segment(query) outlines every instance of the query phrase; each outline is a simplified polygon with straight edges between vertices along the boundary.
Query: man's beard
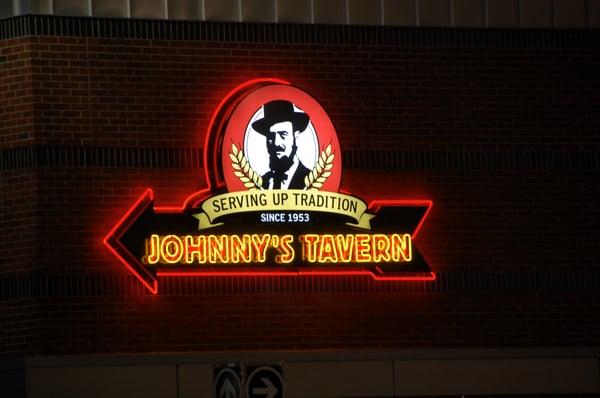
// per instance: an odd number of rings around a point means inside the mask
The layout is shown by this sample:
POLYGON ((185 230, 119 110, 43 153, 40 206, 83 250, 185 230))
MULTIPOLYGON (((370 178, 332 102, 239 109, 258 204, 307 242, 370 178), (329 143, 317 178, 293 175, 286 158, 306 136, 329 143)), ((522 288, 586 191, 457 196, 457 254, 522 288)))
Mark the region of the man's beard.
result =
POLYGON ((289 156, 283 156, 280 158, 277 157, 275 153, 270 153, 269 166, 271 171, 275 172, 277 174, 284 173, 292 166, 297 149, 295 142, 294 143, 291 152, 289 156))
POLYGON ((283 156, 280 158, 277 157, 275 152, 269 151, 269 166, 271 171, 270 173, 274 181, 284 182, 287 177, 285 173, 288 171, 293 164, 297 149, 295 139, 292 146, 291 152, 289 156, 283 156))

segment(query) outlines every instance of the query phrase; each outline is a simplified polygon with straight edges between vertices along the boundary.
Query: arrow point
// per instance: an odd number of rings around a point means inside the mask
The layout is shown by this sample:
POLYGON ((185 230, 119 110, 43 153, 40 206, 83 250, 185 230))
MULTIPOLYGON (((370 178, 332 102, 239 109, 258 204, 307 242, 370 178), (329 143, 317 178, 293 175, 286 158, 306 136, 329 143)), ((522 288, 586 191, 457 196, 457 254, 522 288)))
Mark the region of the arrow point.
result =
POLYGON ((143 193, 103 239, 104 244, 126 267, 152 294, 157 294, 158 290, 158 286, 156 278, 148 272, 120 241, 120 239, 123 235, 148 206, 152 206, 153 202, 153 192, 151 188, 147 188, 143 193))

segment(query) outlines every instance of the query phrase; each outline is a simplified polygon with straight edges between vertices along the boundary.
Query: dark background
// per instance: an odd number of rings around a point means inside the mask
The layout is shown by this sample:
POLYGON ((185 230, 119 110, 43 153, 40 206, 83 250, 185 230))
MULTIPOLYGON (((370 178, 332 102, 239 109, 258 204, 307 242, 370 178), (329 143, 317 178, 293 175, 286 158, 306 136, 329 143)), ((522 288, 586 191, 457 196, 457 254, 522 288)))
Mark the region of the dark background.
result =
POLYGON ((600 329, 599 217, 600 165, 600 43, 598 31, 351 27, 84 19, 29 16, 0 21, 1 178, 0 287, 0 352, 4 355, 26 355, 174 351, 421 348, 477 348, 599 345, 600 329), (105 235, 148 186, 154 189, 157 206, 179 206, 190 193, 205 187, 201 150, 208 121, 220 100, 238 84, 256 77, 280 77, 311 93, 327 111, 337 129, 344 156, 342 187, 365 199, 431 199, 435 204, 416 242, 438 277, 435 282, 378 283, 366 277, 232 278, 161 278, 158 296, 151 295, 101 243, 105 235))

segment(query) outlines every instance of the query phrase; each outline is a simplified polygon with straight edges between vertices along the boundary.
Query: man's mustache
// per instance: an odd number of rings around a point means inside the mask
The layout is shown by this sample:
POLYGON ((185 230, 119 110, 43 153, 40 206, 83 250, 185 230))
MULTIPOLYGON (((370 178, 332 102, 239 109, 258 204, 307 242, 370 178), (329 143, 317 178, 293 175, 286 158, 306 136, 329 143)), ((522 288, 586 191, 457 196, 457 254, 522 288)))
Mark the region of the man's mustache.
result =
POLYGON ((272 145, 271 147, 270 145, 268 149, 269 153, 281 152, 285 151, 285 148, 281 146, 272 145))

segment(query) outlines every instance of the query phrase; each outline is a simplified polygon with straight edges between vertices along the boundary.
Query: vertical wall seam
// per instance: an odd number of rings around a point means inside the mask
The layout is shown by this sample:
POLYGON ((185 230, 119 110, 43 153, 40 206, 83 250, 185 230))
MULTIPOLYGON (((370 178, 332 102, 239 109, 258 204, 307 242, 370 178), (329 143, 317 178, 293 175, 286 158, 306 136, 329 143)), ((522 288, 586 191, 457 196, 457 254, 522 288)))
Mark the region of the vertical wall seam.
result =
POLYGON ((416 26, 421 26, 420 15, 420 9, 419 11, 420 4, 420 0, 414 0, 415 18, 416 26))
POLYGON ((349 4, 349 0, 345 0, 345 11, 346 25, 349 25, 350 23, 350 15, 349 4))
POLYGON ((483 24, 485 28, 489 28, 489 16, 488 1, 490 0, 483 0, 483 4, 482 8, 483 16, 482 14, 483 20, 483 24))
POLYGON ((396 388, 395 377, 395 360, 392 359, 391 361, 392 365, 391 369, 392 371, 392 386, 393 392, 392 390, 393 396, 397 396, 398 394, 398 392, 396 388))
POLYGON ((180 370, 180 366, 177 362, 177 364, 175 364, 175 369, 176 393, 176 397, 179 398, 180 398, 180 383, 179 376, 180 370))

